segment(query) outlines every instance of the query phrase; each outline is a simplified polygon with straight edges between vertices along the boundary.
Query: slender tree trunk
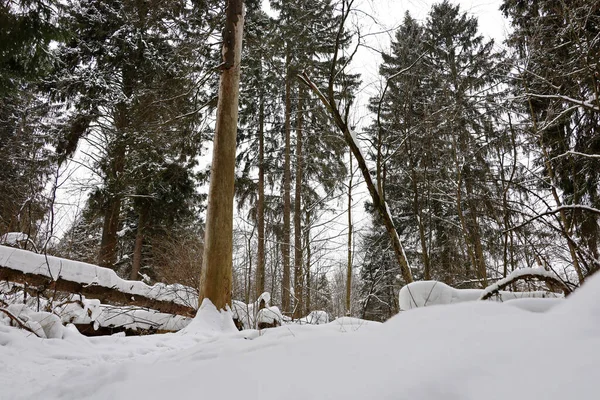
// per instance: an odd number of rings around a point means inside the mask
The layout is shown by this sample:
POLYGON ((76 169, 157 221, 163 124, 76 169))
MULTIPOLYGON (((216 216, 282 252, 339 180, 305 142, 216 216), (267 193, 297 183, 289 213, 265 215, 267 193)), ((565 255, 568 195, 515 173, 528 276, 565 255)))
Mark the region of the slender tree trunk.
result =
POLYGON ((307 212, 306 224, 307 226, 305 234, 306 256, 306 285, 307 289, 306 298, 306 305, 307 315, 311 310, 311 259, 310 234, 311 216, 310 212, 307 212))
POLYGON ((203 260, 199 291, 199 303, 208 298, 219 310, 228 308, 231 302, 233 234, 233 210, 235 162, 241 53, 244 18, 244 0, 227 0, 225 28, 223 32, 223 61, 220 81, 216 123, 205 232, 203 260))
POLYGON ((347 252, 347 263, 346 286, 345 313, 347 316, 351 315, 351 298, 352 276, 352 239, 353 235, 352 214, 352 195, 353 175, 352 154, 349 154, 350 161, 349 165, 350 175, 348 186, 348 219, 347 217, 348 225, 347 252))
POLYGON ((132 267, 130 275, 130 280, 139 280, 139 272, 141 268, 142 251, 144 238, 144 232, 146 227, 147 215, 147 208, 143 207, 141 208, 139 216, 135 243, 134 247, 132 267))
POLYGON ((419 238, 421 246, 423 267, 424 267, 424 280, 431 280, 431 271, 429 255, 425 227, 423 223, 422 208, 420 202, 418 183, 417 177, 414 171, 414 166, 411 165, 412 170, 412 186, 414 195, 413 196, 413 211, 417 217, 417 221, 419 232, 419 238))
MULTIPOLYGON (((326 97, 310 79, 307 74, 303 73, 300 77, 305 84, 317 95, 332 117, 336 125, 343 135, 345 141, 349 147, 357 162, 366 184, 374 206, 383 222, 391 242, 392 247, 397 261, 400 267, 402 276, 405 283, 410 283, 414 281, 407 257, 397 232, 391 215, 388 207, 383 197, 383 193, 379 191, 372 177, 369 169, 364 158, 353 133, 349 127, 346 119, 340 113, 335 102, 334 94, 333 75, 330 76, 330 83, 328 89, 328 96, 326 97)), ((332 65, 336 65, 335 61, 332 65)))
POLYGON ((261 97, 260 103, 259 116, 259 145, 258 164, 259 168, 258 185, 257 218, 258 240, 257 257, 256 276, 255 280, 256 290, 255 294, 257 299, 265 290, 265 238, 264 215, 264 101, 261 97))
POLYGON ((290 311, 290 298, 291 294, 290 281, 290 225, 291 203, 290 195, 291 189, 290 141, 291 131, 291 90, 290 55, 288 50, 286 56, 286 69, 287 73, 285 85, 285 120, 284 135, 285 145, 283 186, 284 194, 283 237, 282 250, 283 256, 282 311, 289 315, 290 311))
POLYGON ((295 188, 294 211, 294 290, 296 302, 294 309, 294 318, 299 318, 304 314, 303 303, 303 273, 302 228, 301 224, 302 202, 302 190, 303 158, 302 151, 303 129, 303 115, 304 117, 303 103, 304 87, 299 88, 299 95, 297 113, 296 155, 296 171, 295 188))

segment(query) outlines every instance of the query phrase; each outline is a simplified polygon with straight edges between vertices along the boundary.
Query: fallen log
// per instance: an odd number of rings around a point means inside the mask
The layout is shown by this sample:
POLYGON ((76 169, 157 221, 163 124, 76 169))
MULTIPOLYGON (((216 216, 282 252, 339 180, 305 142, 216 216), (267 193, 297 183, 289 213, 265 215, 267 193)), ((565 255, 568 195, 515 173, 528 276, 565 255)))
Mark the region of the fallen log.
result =
POLYGON ((0 280, 25 285, 29 292, 32 288, 41 295, 45 293, 58 292, 80 294, 90 298, 98 299, 101 303, 128 306, 135 306, 153 309, 168 314, 173 314, 192 317, 196 314, 197 297, 190 294, 190 289, 179 285, 170 286, 162 284, 149 286, 139 281, 127 281, 119 278, 113 270, 89 264, 34 253, 23 250, 0 246, 0 280))

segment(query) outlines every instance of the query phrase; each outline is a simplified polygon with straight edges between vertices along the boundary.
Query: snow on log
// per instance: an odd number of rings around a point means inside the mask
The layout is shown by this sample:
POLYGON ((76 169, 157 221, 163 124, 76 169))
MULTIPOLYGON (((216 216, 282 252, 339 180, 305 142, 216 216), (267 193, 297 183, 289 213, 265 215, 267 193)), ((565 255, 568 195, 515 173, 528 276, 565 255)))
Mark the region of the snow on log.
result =
MULTIPOLYGON (((415 308, 436 305, 450 304, 462 302, 479 300, 484 295, 484 289, 456 289, 444 283, 437 281, 419 281, 408 284, 401 288, 399 295, 399 302, 400 310, 404 311, 415 308)), ((553 298, 562 297, 562 295, 544 291, 517 292, 499 291, 500 297, 503 301, 522 298, 553 298)))
POLYGON ((157 284, 149 286, 139 281, 129 281, 119 278, 113 270, 86 263, 69 260, 51 256, 47 256, 4 246, 0 246, 0 281, 14 282, 30 286, 35 286, 41 291, 48 289, 64 292, 83 294, 88 297, 97 299, 102 303, 142 307, 157 310, 163 313, 180 315, 193 317, 196 313, 197 297, 193 289, 180 285, 173 285, 157 284))
POLYGON ((505 293, 500 291, 515 282, 523 280, 527 281, 533 279, 545 282, 559 287, 562 289, 565 296, 569 294, 571 290, 565 282, 560 279, 552 272, 539 268, 522 268, 514 271, 506 277, 491 285, 484 289, 480 296, 479 300, 485 300, 491 298, 494 294, 498 294, 502 297, 505 293))

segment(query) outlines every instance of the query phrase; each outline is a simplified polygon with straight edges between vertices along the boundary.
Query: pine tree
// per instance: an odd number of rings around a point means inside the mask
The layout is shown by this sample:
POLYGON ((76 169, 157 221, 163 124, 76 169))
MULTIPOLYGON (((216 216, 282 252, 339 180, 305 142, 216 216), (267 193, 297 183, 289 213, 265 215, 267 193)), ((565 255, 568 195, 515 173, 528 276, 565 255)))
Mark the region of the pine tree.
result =
POLYGON ((382 185, 380 189, 389 204, 410 257, 419 263, 421 277, 427 279, 436 278, 450 283, 477 278, 485 287, 488 273, 485 235, 489 233, 486 227, 495 224, 496 211, 491 200, 496 195, 492 180, 489 153, 496 132, 489 125, 486 115, 494 98, 493 85, 496 79, 493 75, 501 56, 493 51, 493 42, 486 42, 477 33, 477 21, 446 1, 433 6, 425 25, 420 25, 408 13, 396 35, 390 54, 385 54, 381 72, 386 82, 386 90, 382 98, 373 99, 371 107, 378 118, 370 131, 376 147, 373 156, 382 185))
POLYGON ((568 247, 572 263, 580 281, 588 274, 600 268, 598 262, 600 235, 597 213, 576 209, 577 205, 600 209, 599 183, 600 161, 592 156, 600 153, 600 140, 597 133, 600 112, 598 63, 600 48, 597 39, 600 28, 600 10, 598 1, 525 1, 505 0, 501 10, 509 17, 514 30, 507 41, 516 52, 517 75, 512 83, 515 93, 523 100, 518 111, 527 117, 528 137, 537 151, 537 162, 544 167, 544 174, 551 182, 551 186, 540 185, 550 190, 555 206, 576 207, 557 212, 558 227, 568 247))
POLYGON ((40 93, 40 84, 48 75, 53 60, 49 47, 52 40, 60 40, 61 31, 55 22, 57 4, 53 1, 39 0, 29 1, 1 2, 0 7, 0 87, 0 151, 4 155, 0 161, 0 190, 3 194, 0 204, 0 235, 8 231, 26 232, 33 240, 38 228, 38 223, 47 211, 48 201, 43 194, 52 163, 52 155, 48 145, 51 141, 46 133, 46 121, 52 114, 52 109, 40 93))
MULTIPOLYGON (((102 184, 92 196, 103 216, 103 226, 98 261, 103 266, 116 267, 119 242, 118 232, 123 222, 123 212, 132 206, 138 216, 132 226, 139 230, 138 241, 141 247, 145 223, 149 218, 147 200, 156 196, 148 188, 176 166, 191 168, 201 140, 198 124, 203 110, 202 106, 210 97, 211 81, 201 80, 211 66, 204 65, 208 45, 197 45, 212 33, 212 20, 204 14, 211 5, 202 3, 204 8, 192 8, 185 2, 156 1, 148 2, 132 0, 119 3, 99 3, 82 0, 68 2, 63 23, 71 32, 68 41, 56 50, 62 62, 56 72, 51 93, 56 100, 65 102, 65 116, 56 150, 64 157, 72 154, 83 136, 92 148, 102 184), (198 84, 201 90, 194 90, 198 84)), ((139 265, 139 246, 135 262, 139 265)), ((164 205, 155 209, 168 210, 164 205)))

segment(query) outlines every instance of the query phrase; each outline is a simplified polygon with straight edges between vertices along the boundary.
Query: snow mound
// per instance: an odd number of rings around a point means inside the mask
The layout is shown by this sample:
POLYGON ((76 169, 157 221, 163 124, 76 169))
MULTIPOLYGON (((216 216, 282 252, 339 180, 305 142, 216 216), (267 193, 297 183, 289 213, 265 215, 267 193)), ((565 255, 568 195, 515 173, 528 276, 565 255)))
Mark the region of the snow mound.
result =
POLYGON ((186 334, 215 336, 221 333, 238 332, 238 330, 233 321, 233 316, 231 310, 217 310, 213 303, 207 298, 205 298, 202 303, 196 315, 190 323, 185 328, 178 332, 181 336, 186 334))
POLYGON ((519 299, 512 299, 505 302, 505 304, 528 311, 533 312, 541 313, 546 312, 563 303, 565 299, 557 298, 521 298, 519 299))
POLYGON ((307 316, 299 319, 299 323, 302 323, 315 325, 326 324, 330 322, 329 319, 329 315, 324 311, 311 311, 307 316))
POLYGON ((271 325, 276 324, 281 325, 283 320, 283 316, 279 308, 275 306, 270 306, 272 307, 267 307, 262 309, 258 311, 257 318, 258 323, 268 324, 271 325))
MULTIPOLYGON (((37 312, 30 309, 24 304, 11 304, 5 309, 12 315, 22 321, 24 326, 28 328, 39 337, 45 339, 63 339, 63 326, 61 320, 57 315, 47 312, 37 312)), ((0 321, 6 325, 13 325, 13 324, 9 317, 4 313, 0 313, 0 321)))

